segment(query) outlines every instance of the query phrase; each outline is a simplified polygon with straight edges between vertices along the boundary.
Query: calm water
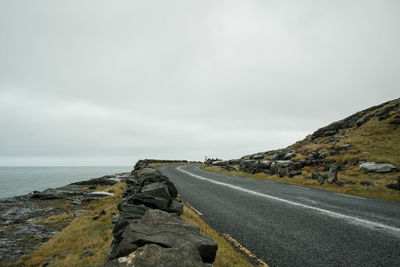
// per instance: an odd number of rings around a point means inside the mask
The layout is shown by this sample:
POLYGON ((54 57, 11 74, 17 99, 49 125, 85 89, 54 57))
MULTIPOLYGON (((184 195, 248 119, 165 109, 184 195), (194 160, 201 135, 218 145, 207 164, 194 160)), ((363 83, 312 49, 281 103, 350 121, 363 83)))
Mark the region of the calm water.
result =
POLYGON ((108 166, 80 167, 0 167, 0 198, 26 194, 34 190, 40 191, 49 188, 59 187, 74 182, 100 177, 105 175, 126 172, 130 172, 133 168, 129 166, 108 166))

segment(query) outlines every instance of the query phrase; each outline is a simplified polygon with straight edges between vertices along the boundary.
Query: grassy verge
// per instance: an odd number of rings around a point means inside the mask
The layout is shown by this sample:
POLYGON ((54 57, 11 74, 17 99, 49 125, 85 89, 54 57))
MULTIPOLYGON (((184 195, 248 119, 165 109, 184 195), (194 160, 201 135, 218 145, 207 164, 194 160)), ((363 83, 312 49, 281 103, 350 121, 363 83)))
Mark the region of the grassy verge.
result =
MULTIPOLYGON (((105 197, 99 200, 90 202, 84 205, 82 209, 86 209, 84 213, 76 218, 60 232, 53 236, 49 241, 32 252, 32 253, 22 257, 17 263, 23 266, 41 266, 49 260, 53 258, 49 266, 65 267, 76 266, 90 266, 101 265, 106 261, 106 257, 113 238, 112 233, 111 213, 118 214, 117 206, 120 202, 122 197, 122 192, 125 187, 125 183, 118 183, 112 186, 97 188, 104 191, 113 190, 114 196, 105 197), (101 216, 96 220, 92 218, 98 216, 103 209, 106 214, 101 216), (90 256, 81 257, 85 252, 90 256)), ((61 219, 57 217, 51 217, 44 220, 55 221, 61 219)))
POLYGON ((181 218, 186 222, 192 225, 199 226, 200 228, 200 233, 206 236, 211 237, 214 241, 218 243, 218 249, 215 261, 213 264, 214 267, 248 267, 253 266, 247 259, 244 255, 235 250, 222 236, 207 224, 193 211, 185 204, 184 207, 184 212, 181 218))
MULTIPOLYGON (((319 185, 316 180, 310 179, 305 179, 301 177, 297 176, 292 178, 286 177, 282 177, 282 178, 277 175, 270 175, 263 173, 252 174, 244 172, 236 171, 228 171, 219 167, 215 166, 210 166, 202 165, 201 169, 208 171, 244 177, 248 178, 273 181, 286 183, 308 187, 322 189, 336 192, 341 193, 364 197, 380 199, 385 200, 396 201, 400 202, 400 191, 393 190, 389 189, 383 184, 381 184, 379 180, 373 180, 376 185, 374 186, 364 186, 360 184, 352 185, 347 185, 339 186, 335 184, 327 184, 319 185)), ((343 174, 338 173, 338 179, 341 180, 340 175, 346 175, 345 171, 343 174)), ((367 179, 363 180, 371 180, 367 175, 367 179)), ((388 180, 383 180, 382 183, 386 182, 388 180)))

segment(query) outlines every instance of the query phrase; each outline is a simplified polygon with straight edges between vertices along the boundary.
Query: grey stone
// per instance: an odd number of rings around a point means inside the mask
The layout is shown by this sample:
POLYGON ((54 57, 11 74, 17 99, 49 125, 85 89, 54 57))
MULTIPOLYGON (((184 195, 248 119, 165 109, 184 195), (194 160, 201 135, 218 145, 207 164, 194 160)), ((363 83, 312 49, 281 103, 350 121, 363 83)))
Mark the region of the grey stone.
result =
POLYGON ((333 182, 337 182, 337 174, 340 168, 336 165, 335 164, 331 165, 331 166, 329 170, 327 182, 330 184, 335 183, 333 182))
POLYGON ((175 199, 173 199, 169 207, 168 212, 178 213, 176 214, 181 215, 183 214, 183 204, 177 200, 175 199))
POLYGON ((290 175, 290 171, 289 167, 282 166, 278 166, 278 173, 279 177, 283 177, 286 176, 288 177, 290 175))
POLYGON ((150 267, 148 266, 157 267, 175 267, 179 266, 184 267, 204 267, 212 265, 203 262, 197 250, 194 246, 183 246, 175 248, 165 248, 155 244, 147 244, 129 254, 128 256, 117 259, 106 263, 103 267, 150 267))
POLYGON ((284 152, 279 152, 275 154, 274 154, 271 159, 274 160, 282 160, 284 157, 286 153, 284 152))
POLYGON ((359 165, 359 168, 362 170, 369 171, 367 172, 385 173, 392 172, 397 170, 397 167, 391 164, 386 163, 382 163, 378 164, 374 162, 367 162, 359 165))
POLYGON ((137 204, 137 205, 130 203, 126 200, 122 202, 118 205, 119 212, 120 211, 121 212, 124 218, 129 219, 141 218, 149 208, 148 206, 137 204))
POLYGON ((294 152, 288 152, 290 153, 286 153, 283 158, 284 160, 288 160, 296 156, 296 153, 294 152))
POLYGON ((167 199, 170 199, 171 197, 169 193, 167 185, 164 183, 156 182, 147 185, 143 187, 141 191, 144 193, 148 194, 155 197, 159 197, 167 199))
POLYGON ((289 167, 292 163, 292 161, 290 160, 280 160, 276 161, 277 166, 282 167, 289 167))
POLYGON ((129 197, 127 200, 128 203, 136 205, 144 205, 150 208, 156 209, 167 210, 171 199, 168 199, 159 197, 155 197, 145 193, 139 193, 129 197))
POLYGON ((155 182, 168 181, 168 178, 155 169, 151 168, 144 168, 137 171, 134 171, 134 176, 136 180, 137 183, 142 186, 148 184, 155 182))
MULTIPOLYGON (((199 235, 199 228, 185 223, 176 216, 159 210, 148 210, 144 216, 136 223, 129 224, 125 229, 120 239, 113 243, 112 249, 109 258, 110 260, 117 258, 127 256, 141 247, 153 244, 163 248, 183 249, 189 247, 194 248, 201 260, 201 262, 208 263, 212 263, 214 260, 218 246, 212 239, 199 235)), ((180 266, 179 264, 175 266, 180 266)))
POLYGON ((271 165, 272 161, 268 160, 260 160, 259 163, 261 165, 265 167, 265 168, 269 168, 271 165))
POLYGON ((252 156, 252 159, 258 160, 263 159, 265 155, 263 154, 265 153, 259 153, 261 154, 256 154, 252 156))

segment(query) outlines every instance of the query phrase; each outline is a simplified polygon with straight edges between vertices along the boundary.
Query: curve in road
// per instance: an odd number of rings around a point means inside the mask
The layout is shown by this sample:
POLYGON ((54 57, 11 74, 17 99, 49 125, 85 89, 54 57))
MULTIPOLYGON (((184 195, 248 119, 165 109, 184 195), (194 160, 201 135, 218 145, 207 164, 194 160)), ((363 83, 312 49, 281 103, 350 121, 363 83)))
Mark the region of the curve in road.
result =
POLYGON ((271 266, 296 266, 300 265, 311 266, 398 266, 400 259, 400 207, 399 203, 339 194, 328 191, 308 188, 263 180, 258 180, 204 171, 197 165, 160 166, 158 169, 176 185, 183 201, 188 202, 202 212, 204 220, 220 233, 227 233, 271 266))

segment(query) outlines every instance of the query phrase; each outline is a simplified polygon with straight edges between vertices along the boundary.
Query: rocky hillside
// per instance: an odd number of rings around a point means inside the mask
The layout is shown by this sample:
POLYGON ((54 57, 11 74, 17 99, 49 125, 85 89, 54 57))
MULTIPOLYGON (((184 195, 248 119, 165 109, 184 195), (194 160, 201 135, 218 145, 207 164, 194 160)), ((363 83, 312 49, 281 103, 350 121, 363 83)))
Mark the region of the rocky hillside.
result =
POLYGON ((286 148, 247 155, 239 159, 226 161, 218 161, 208 160, 207 165, 222 168, 228 171, 250 173, 250 174, 263 173, 267 175, 278 177, 294 177, 306 179, 313 179, 315 184, 334 184, 338 186, 344 186, 361 185, 365 187, 379 187, 383 190, 400 190, 398 178, 400 173, 400 99, 396 99, 377 106, 372 107, 321 128, 305 138, 286 148))

